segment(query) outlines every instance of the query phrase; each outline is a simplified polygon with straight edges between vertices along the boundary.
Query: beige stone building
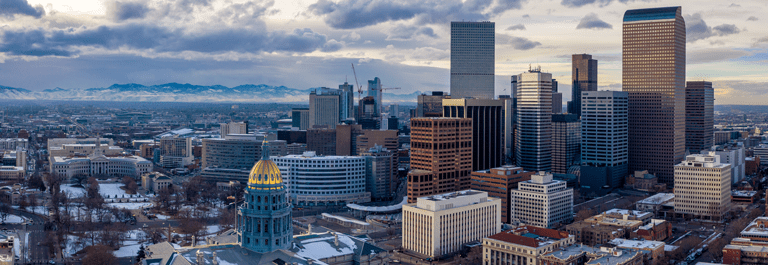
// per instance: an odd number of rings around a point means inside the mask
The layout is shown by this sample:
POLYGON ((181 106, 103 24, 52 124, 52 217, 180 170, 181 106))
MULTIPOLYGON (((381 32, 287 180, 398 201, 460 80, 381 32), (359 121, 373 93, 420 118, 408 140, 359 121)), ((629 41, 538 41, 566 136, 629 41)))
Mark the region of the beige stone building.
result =
POLYGON ((573 219, 573 188, 567 188, 567 182, 559 180, 553 180, 553 175, 545 172, 539 172, 531 176, 531 180, 520 182, 518 184, 518 189, 512 190, 510 195, 511 205, 511 219, 527 224, 541 227, 552 228, 573 219))
POLYGON ((724 214, 730 209, 731 201, 731 165, 720 163, 720 157, 713 152, 708 154, 696 154, 687 156, 685 160, 679 164, 675 166, 674 180, 675 210, 676 215, 681 215, 686 218, 693 218, 711 220, 721 220, 724 214))
POLYGON ((403 216, 402 247, 408 251, 414 252, 420 256, 435 258, 453 253, 462 249, 463 244, 473 241, 479 241, 486 237, 499 233, 501 228, 501 199, 489 197, 486 192, 471 190, 461 191, 417 198, 417 202, 403 206, 403 216))
POLYGON ((483 264, 487 265, 518 264, 540 264, 539 258, 546 253, 571 245, 575 243, 575 237, 567 232, 532 226, 523 226, 496 234, 483 239, 483 264))
POLYGON ((146 191, 157 192, 161 190, 169 187, 172 185, 172 181, 169 177, 164 174, 157 172, 153 172, 149 173, 141 175, 141 182, 142 186, 146 191))

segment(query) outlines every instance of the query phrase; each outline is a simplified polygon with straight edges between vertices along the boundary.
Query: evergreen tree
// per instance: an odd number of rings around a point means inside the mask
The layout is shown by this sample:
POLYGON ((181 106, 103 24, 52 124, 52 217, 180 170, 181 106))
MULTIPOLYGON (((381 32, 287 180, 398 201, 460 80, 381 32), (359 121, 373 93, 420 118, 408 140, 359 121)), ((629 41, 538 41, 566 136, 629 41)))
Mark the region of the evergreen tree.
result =
POLYGON ((140 248, 137 253, 136 261, 137 263, 144 259, 146 257, 145 254, 145 249, 143 245, 141 245, 140 248))

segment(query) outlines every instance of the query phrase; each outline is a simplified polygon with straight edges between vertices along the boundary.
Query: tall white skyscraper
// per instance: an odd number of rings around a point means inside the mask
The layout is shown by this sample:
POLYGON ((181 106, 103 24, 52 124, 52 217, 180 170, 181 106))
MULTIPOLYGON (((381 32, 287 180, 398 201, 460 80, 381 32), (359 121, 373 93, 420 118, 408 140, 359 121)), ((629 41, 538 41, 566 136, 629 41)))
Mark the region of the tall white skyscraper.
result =
POLYGON ((628 93, 617 91, 582 91, 581 98, 572 102, 581 102, 581 159, 582 163, 581 170, 581 180, 582 188, 595 192, 600 195, 608 192, 611 189, 602 189, 606 185, 613 189, 620 186, 623 179, 628 173, 628 93))
POLYGON ((517 165, 529 171, 550 171, 552 158, 552 75, 549 73, 543 73, 538 69, 532 69, 525 73, 518 75, 517 96, 516 124, 515 135, 515 153, 517 165))
POLYGON ((486 21, 484 22, 451 22, 451 52, 450 89, 451 97, 455 99, 466 98, 473 98, 490 99, 494 98, 495 92, 494 86, 495 64, 495 23, 486 21))

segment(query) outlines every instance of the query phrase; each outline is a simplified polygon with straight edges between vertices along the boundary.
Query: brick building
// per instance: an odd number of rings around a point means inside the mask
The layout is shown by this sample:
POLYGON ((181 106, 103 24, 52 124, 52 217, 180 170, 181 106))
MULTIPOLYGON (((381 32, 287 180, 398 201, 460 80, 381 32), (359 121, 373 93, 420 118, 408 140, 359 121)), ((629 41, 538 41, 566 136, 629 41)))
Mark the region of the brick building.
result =
POLYGON ((534 172, 524 171, 521 167, 513 166, 501 166, 503 167, 493 168, 488 170, 476 171, 472 172, 470 183, 472 189, 484 191, 488 192, 489 196, 500 198, 502 204, 501 219, 503 223, 510 223, 510 215, 509 211, 511 202, 510 201, 510 190, 518 188, 518 182, 530 180, 534 172))

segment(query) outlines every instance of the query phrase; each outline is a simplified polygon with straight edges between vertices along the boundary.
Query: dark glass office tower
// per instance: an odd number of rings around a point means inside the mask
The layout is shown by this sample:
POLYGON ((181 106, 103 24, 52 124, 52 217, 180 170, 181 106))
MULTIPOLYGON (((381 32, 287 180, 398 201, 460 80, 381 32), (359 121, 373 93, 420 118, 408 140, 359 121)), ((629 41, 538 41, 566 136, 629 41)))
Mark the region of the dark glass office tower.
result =
POLYGON ((708 150, 713 146, 714 136, 714 90, 711 82, 701 81, 688 81, 686 88, 686 131, 685 135, 686 143, 686 147, 691 154, 699 153, 702 150, 708 150))
POLYGON ((454 118, 468 118, 472 119, 472 171, 485 170, 501 166, 504 161, 505 137, 504 138, 505 116, 504 112, 505 104, 505 100, 481 99, 443 99, 442 103, 443 107, 443 116, 454 118))
POLYGON ((686 56, 686 29, 680 6, 659 8, 629 10, 625 12, 623 26, 623 91, 628 92, 629 100, 629 161, 630 171, 647 170, 669 186, 673 185, 674 177, 674 165, 683 160, 685 149, 685 78, 686 56))
POLYGON ((494 86, 495 82, 494 76, 495 72, 495 22, 451 22, 451 46, 450 91, 451 97, 455 99, 468 98, 493 99, 495 94, 494 86))
POLYGON ((568 113, 572 114, 581 115, 581 91, 597 91, 597 60, 592 59, 592 56, 587 54, 574 54, 572 57, 572 95, 571 100, 568 105, 568 113))

